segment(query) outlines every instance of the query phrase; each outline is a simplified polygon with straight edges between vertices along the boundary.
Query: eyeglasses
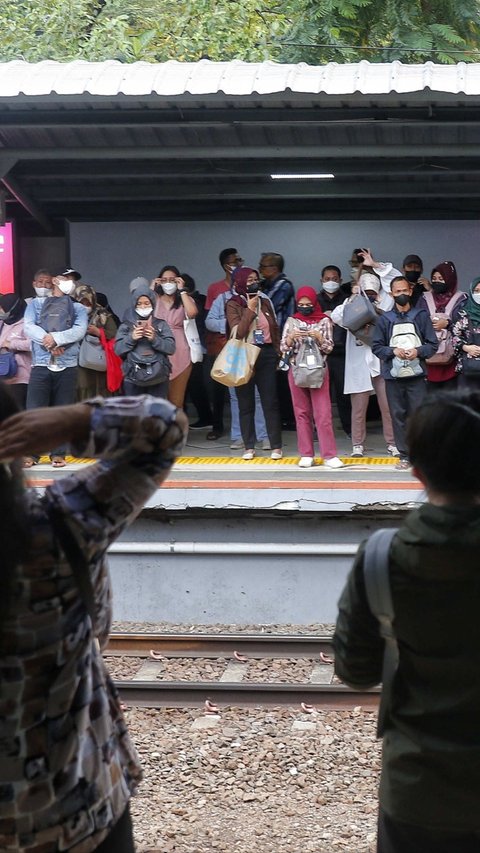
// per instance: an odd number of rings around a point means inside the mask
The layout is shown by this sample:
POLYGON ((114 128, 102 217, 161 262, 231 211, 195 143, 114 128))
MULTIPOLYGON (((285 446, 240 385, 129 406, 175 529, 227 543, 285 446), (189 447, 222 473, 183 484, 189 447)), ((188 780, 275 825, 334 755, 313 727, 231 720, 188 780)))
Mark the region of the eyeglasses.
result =
POLYGON ((176 277, 169 279, 163 279, 163 278, 159 280, 161 285, 165 284, 174 283, 176 282, 176 277))
POLYGON ((259 269, 271 268, 275 268, 277 267, 273 264, 269 264, 261 263, 259 265, 259 269))

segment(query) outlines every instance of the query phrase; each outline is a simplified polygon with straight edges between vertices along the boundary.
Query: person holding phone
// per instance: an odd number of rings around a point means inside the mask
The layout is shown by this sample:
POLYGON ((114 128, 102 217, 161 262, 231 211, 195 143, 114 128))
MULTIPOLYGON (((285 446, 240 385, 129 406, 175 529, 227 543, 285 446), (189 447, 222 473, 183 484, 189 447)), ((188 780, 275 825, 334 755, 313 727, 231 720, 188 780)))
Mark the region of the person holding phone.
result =
POLYGON ((184 325, 184 320, 196 318, 198 312, 198 308, 176 266, 166 265, 160 271, 158 277, 154 279, 152 283, 158 297, 155 309, 155 317, 166 322, 174 335, 176 345, 171 360, 171 372, 168 398, 174 405, 183 408, 186 390, 192 369, 191 352, 185 332, 184 325))

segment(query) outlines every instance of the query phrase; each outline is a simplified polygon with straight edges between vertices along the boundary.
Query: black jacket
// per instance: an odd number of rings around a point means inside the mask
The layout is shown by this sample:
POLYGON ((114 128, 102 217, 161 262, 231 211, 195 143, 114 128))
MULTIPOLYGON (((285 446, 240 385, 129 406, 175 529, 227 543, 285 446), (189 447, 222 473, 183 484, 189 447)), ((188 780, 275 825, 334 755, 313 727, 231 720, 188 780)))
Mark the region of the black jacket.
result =
MULTIPOLYGON (((331 312, 345 301, 351 294, 351 289, 346 285, 341 285, 339 290, 330 298, 323 289, 320 290, 317 297, 318 302, 324 312, 331 312)), ((333 325, 333 336, 334 346, 332 351, 329 355, 329 359, 333 356, 341 356, 345 357, 346 340, 347 330, 335 323, 333 325)))
POLYGON ((417 307, 410 308, 408 312, 400 312, 395 307, 391 310, 383 313, 379 316, 373 333, 372 352, 381 360, 381 374, 385 380, 394 380, 391 374, 392 362, 394 357, 393 348, 389 345, 395 323, 412 323, 422 343, 416 350, 422 366, 424 375, 426 375, 425 360, 433 355, 438 348, 438 341, 428 312, 424 307, 417 307))
MULTIPOLYGON (((399 667, 393 683, 391 706, 383 742, 383 759, 380 792, 381 807, 394 819, 415 825, 446 830, 480 831, 480 623, 479 619, 480 579, 478 560, 480 545, 480 507, 438 507, 427 503, 410 513, 393 540, 389 567, 395 616, 394 627, 399 645, 399 667)), ((336 673, 345 682, 357 688, 373 686, 381 681, 383 646, 376 621, 367 605, 363 575, 363 550, 361 546, 339 602, 339 613, 334 639, 336 673)))

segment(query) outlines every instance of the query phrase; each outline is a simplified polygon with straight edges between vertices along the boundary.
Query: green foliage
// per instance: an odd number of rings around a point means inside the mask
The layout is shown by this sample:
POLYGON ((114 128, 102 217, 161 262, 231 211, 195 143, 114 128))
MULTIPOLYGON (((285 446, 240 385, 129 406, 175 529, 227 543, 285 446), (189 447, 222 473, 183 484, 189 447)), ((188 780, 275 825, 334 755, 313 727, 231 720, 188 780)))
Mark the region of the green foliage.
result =
POLYGON ((128 3, 123 0, 0 0, 0 60, 23 59, 34 62, 46 59, 65 61, 80 59, 95 61, 118 59, 125 62, 140 61, 161 62, 166 60, 195 61, 205 57, 217 61, 239 60, 252 61, 274 60, 318 64, 328 61, 349 62, 365 59, 375 62, 399 59, 405 62, 422 62, 430 59, 436 62, 476 61, 480 56, 480 0, 320 0, 132 0, 128 3))

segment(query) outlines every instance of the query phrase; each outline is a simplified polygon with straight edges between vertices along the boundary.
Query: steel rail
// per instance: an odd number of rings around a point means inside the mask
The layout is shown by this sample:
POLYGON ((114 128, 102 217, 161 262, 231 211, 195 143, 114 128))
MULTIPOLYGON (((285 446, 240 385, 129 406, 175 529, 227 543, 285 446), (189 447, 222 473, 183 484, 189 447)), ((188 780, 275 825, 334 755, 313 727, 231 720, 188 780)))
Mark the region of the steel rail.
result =
POLYGON ((328 636, 296 635, 274 635, 233 633, 223 634, 147 634, 111 633, 104 655, 148 657, 152 649, 168 658, 183 657, 197 658, 202 657, 234 657, 234 651, 253 658, 289 658, 316 657, 321 653, 332 655, 332 639, 328 636))
POLYGON ((358 706, 374 709, 378 708, 380 691, 377 687, 371 690, 353 691, 342 685, 282 684, 242 684, 222 682, 160 682, 116 681, 115 684, 124 703, 141 707, 193 707, 204 706, 207 699, 218 707, 259 705, 266 706, 294 706, 303 704, 314 708, 348 709, 358 706))

